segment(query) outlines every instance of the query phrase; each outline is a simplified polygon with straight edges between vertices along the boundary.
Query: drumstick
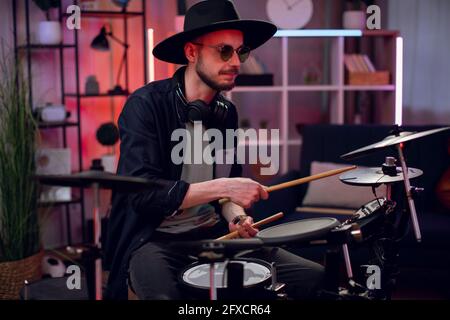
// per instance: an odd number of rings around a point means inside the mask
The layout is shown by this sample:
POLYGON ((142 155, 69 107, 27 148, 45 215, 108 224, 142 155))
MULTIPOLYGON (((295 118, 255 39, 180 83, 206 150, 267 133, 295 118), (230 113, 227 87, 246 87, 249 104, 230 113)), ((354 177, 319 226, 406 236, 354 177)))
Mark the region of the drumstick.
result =
MULTIPOLYGON (((274 221, 279 219, 284 216, 283 212, 280 212, 276 214, 252 224, 252 227, 257 228, 263 225, 274 221)), ((216 239, 217 240, 225 240, 232 239, 238 236, 238 231, 234 231, 232 232, 227 234, 221 237, 216 239)))
MULTIPOLYGON (((336 169, 313 175, 294 180, 287 182, 268 187, 267 192, 277 191, 282 189, 291 187, 310 182, 316 180, 339 174, 348 171, 355 169, 358 166, 351 166, 344 168, 340 169, 336 169)), ((228 198, 223 198, 219 200, 219 204, 223 204, 231 200, 228 198)))

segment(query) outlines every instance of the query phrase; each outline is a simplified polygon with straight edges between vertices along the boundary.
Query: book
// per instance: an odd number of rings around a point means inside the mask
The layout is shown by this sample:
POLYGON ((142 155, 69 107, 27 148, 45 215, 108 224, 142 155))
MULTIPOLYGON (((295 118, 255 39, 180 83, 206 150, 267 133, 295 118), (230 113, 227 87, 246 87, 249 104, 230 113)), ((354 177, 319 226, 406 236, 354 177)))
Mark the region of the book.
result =
POLYGON ((367 55, 357 54, 348 54, 344 56, 344 63, 348 71, 352 73, 369 73, 376 72, 376 70, 374 66, 370 60, 367 55))
POLYGON ((369 70, 369 72, 376 72, 376 70, 374 66, 367 55, 363 55, 363 60, 364 58, 365 63, 369 70))
POLYGON ((350 72, 358 72, 358 68, 352 56, 353 55, 345 55, 344 57, 344 61, 345 65, 350 72))
POLYGON ((354 62, 354 63, 356 66, 357 72, 364 72, 365 70, 364 65, 360 59, 359 59, 357 54, 352 54, 351 57, 354 62))

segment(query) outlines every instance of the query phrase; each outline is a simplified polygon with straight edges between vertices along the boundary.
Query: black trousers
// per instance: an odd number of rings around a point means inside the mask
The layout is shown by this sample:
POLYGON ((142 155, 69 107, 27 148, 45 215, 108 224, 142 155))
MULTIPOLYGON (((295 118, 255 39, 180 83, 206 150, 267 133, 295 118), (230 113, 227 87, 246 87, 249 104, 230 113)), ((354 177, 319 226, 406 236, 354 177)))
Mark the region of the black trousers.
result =
MULTIPOLYGON (((143 245, 132 254, 129 265, 129 284, 140 300, 175 300, 196 298, 185 291, 180 278, 182 270, 194 262, 187 252, 181 252, 172 248, 165 239, 159 239, 143 245)), ((245 258, 250 258, 263 260, 269 263, 275 262, 277 269, 277 281, 286 284, 286 292, 289 299, 310 299, 315 298, 318 291, 323 286, 324 274, 324 269, 321 265, 293 254, 281 248, 265 248, 254 250, 241 255, 245 258)))

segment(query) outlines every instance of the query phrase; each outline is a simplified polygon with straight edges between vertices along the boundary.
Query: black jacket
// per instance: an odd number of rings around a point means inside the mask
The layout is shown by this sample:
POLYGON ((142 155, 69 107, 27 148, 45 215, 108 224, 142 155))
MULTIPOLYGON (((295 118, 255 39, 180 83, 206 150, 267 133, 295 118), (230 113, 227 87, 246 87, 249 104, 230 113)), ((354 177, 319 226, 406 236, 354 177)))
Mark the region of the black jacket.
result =
MULTIPOLYGON (((176 72, 173 78, 153 82, 135 91, 128 99, 120 115, 118 123, 121 141, 117 175, 142 177, 159 182, 163 187, 156 187, 147 191, 133 194, 113 193, 112 202, 112 208, 107 229, 105 253, 105 267, 110 270, 108 285, 105 297, 111 299, 127 299, 127 288, 126 283, 128 264, 131 253, 149 240, 156 229, 166 216, 170 215, 180 207, 190 184, 180 179, 183 164, 175 165, 171 160, 171 150, 179 141, 171 141, 171 135, 174 130, 180 128, 185 128, 185 106, 175 94, 175 90, 178 83, 184 88, 184 75, 185 67, 176 72)), ((238 118, 235 106, 219 94, 215 98, 226 102, 229 108, 226 121, 225 128, 236 129, 238 118)), ((231 168, 230 177, 240 176, 243 168, 235 162, 231 168)), ((219 211, 217 203, 213 203, 219 211)))

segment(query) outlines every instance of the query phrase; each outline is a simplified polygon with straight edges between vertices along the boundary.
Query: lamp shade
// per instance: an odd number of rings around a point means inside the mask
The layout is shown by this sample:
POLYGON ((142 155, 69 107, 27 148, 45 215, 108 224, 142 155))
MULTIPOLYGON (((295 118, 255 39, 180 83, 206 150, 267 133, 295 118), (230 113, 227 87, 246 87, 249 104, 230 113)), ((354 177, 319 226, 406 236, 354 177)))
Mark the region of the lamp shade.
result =
POLYGON ((102 27, 100 33, 92 40, 91 44, 91 48, 102 51, 109 51, 110 48, 108 39, 107 38, 106 28, 104 27, 102 27))
POLYGON ((126 8, 128 6, 129 0, 112 0, 113 3, 118 6, 122 8, 126 8))

